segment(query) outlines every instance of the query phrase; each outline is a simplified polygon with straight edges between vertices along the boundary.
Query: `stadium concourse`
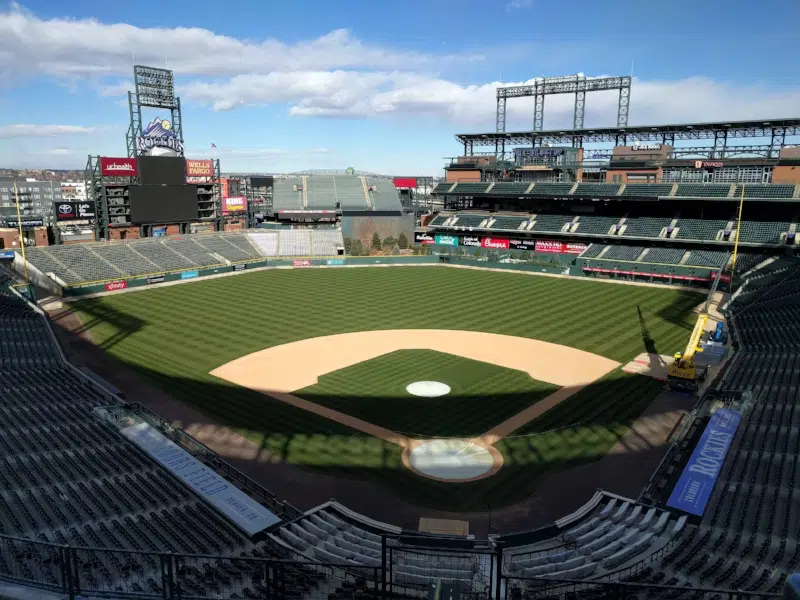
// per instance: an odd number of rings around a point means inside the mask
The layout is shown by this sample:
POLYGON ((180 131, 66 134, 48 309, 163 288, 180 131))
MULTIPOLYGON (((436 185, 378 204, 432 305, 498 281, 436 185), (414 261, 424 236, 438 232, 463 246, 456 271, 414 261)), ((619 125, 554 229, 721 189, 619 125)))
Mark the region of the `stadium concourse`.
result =
POLYGON ((797 485, 800 415, 797 410, 800 364, 800 262, 793 258, 764 261, 748 269, 726 308, 736 353, 712 391, 699 401, 690 423, 676 441, 639 501, 599 491, 578 510, 547 526, 530 532, 491 535, 488 540, 420 534, 366 518, 333 501, 303 513, 280 500, 280 490, 267 491, 187 435, 140 405, 127 405, 100 379, 68 364, 43 313, 14 292, 10 273, 0 274, 0 397, 2 465, 0 472, 0 579, 8 584, 28 586, 62 595, 153 598, 206 597, 231 598, 426 598, 431 582, 452 585, 469 598, 594 596, 598 593, 636 597, 726 597, 725 589, 748 590, 753 598, 778 593, 788 572, 800 563, 800 492, 797 485), (685 461, 684 452, 724 410, 742 415, 706 510, 676 509, 670 493, 685 461), (173 469, 175 461, 192 467, 193 478, 173 469), (210 489, 225 491, 223 505, 216 504, 210 489))

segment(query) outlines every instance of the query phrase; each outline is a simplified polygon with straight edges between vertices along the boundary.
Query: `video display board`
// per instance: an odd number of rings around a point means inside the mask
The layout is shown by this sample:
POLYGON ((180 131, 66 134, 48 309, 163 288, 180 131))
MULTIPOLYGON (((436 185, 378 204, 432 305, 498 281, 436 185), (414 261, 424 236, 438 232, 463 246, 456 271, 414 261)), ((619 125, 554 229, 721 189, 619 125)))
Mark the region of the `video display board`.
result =
POLYGON ((143 185, 152 185, 156 184, 167 185, 178 185, 186 183, 186 159, 182 157, 170 156, 140 156, 137 158, 138 164, 138 173, 140 181, 143 185))
POLYGON ((190 221, 198 219, 198 201, 196 185, 140 185, 129 187, 131 222, 135 224, 154 224, 173 223, 190 221))

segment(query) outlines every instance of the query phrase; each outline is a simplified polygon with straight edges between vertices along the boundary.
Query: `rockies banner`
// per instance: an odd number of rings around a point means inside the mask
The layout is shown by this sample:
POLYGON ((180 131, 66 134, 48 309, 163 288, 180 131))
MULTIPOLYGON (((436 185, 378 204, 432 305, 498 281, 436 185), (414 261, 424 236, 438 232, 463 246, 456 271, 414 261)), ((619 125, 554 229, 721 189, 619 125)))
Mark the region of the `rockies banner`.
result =
POLYGON ((54 212, 57 221, 90 220, 95 218, 96 214, 95 206, 94 202, 84 202, 62 201, 54 203, 54 212))

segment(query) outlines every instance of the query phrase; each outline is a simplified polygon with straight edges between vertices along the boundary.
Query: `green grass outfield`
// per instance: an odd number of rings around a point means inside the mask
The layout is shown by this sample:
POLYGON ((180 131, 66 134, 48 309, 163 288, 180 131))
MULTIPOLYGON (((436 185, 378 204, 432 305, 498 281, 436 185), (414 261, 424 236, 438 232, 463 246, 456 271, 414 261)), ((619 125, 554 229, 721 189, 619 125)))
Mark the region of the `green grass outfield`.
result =
MULTIPOLYGON (((637 306, 660 353, 669 354, 683 349, 693 325, 692 308, 704 300, 701 295, 687 291, 440 267, 396 267, 392 268, 308 269, 265 271, 80 301, 75 307, 96 344, 151 379, 174 396, 197 407, 219 423, 233 427, 291 463, 345 477, 367 478, 385 485, 412 502, 433 508, 456 510, 484 510, 488 499, 495 508, 529 496, 540 475, 601 457, 661 390, 659 381, 614 371, 497 444, 507 464, 495 477, 467 484, 443 484, 415 476, 400 464, 400 448, 208 375, 210 371, 236 358, 269 347, 316 336, 368 330, 415 328, 470 330, 534 338, 593 352, 624 363, 644 351, 637 306)), ((444 422, 450 415, 431 410, 431 423, 444 422)))

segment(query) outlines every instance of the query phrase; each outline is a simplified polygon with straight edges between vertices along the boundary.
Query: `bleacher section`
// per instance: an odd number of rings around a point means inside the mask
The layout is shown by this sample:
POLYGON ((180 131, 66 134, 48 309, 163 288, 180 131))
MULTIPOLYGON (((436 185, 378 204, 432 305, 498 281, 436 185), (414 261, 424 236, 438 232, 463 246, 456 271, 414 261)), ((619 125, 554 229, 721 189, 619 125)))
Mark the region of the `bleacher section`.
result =
POLYGON ((578 518, 565 517, 559 525, 558 536, 524 546, 505 548, 502 568, 504 573, 520 577, 586 580, 605 576, 664 548, 683 531, 687 521, 686 517, 674 517, 667 511, 651 508, 630 500, 598 492, 586 508, 580 509, 578 518))
POLYGON ((686 265, 695 266, 720 267, 728 253, 721 251, 704 251, 696 250, 691 252, 688 258, 685 262, 686 265))
POLYGON ((575 218, 570 215, 559 215, 537 214, 531 220, 535 222, 531 231, 554 231, 558 232, 563 230, 564 226, 575 218))
POLYGON ((626 220, 623 236, 632 236, 656 238, 660 236, 662 230, 670 225, 672 219, 668 218, 661 218, 639 217, 626 220))
POLYGON ((732 589, 781 593, 787 574, 795 570, 800 560, 800 545, 797 534, 800 529, 800 488, 797 484, 800 462, 800 401, 800 264, 795 259, 792 266, 775 261, 753 277, 772 277, 776 271, 783 271, 769 287, 761 292, 741 294, 733 300, 728 321, 739 348, 716 387, 726 390, 734 390, 753 395, 742 410, 742 419, 700 524, 686 529, 660 568, 654 570, 644 582, 687 585, 698 587, 724 586, 732 589))
MULTIPOLYGON (((94 407, 116 405, 120 401, 85 378, 63 361, 45 320, 7 290, 9 278, 0 271, 0 503, 0 532, 4 535, 0 557, 0 578, 60 589, 64 568, 58 546, 72 546, 83 589, 91 596, 103 590, 106 597, 140 597, 143 592, 160 597, 164 585, 156 558, 160 552, 246 557, 263 553, 230 523, 132 443, 91 413, 94 407), (116 553, 85 549, 115 548, 116 553)), ((219 584, 187 572, 185 590, 196 596, 209 596, 208 588, 220 590, 219 584)), ((202 569, 216 570, 215 561, 204 560, 196 565, 202 569)))
POLYGON ((574 185, 573 183, 536 183, 529 193, 533 195, 550 196, 560 197, 561 196, 567 196, 570 192, 574 185))
POLYGON ((727 184, 679 184, 675 193, 675 197, 729 197, 732 185, 727 184))
POLYGON ((336 177, 336 194, 342 210, 367 210, 369 206, 365 194, 363 178, 350 176, 351 177, 336 177))
POLYGON ((788 199, 793 197, 796 186, 789 184, 748 184, 737 186, 734 192, 734 197, 739 198, 742 192, 742 188, 744 188, 744 198, 771 198, 788 199))
POLYGON ((333 176, 327 176, 319 175, 317 176, 311 176, 307 178, 308 192, 308 209, 336 210, 336 183, 333 176))
POLYGON ((791 223, 783 222, 742 221, 741 229, 739 236, 739 241, 772 244, 777 244, 781 242, 781 234, 788 232, 791 223))
POLYGON ((302 199, 303 195, 302 191, 295 191, 294 187, 302 187, 302 179, 295 177, 296 178, 280 179, 275 181, 273 189, 273 210, 303 210, 303 205, 302 199))
POLYGON ((201 234, 172 238, 143 239, 122 243, 94 243, 28 248, 26 256, 29 262, 44 274, 53 273, 66 284, 108 280, 220 265, 266 257, 319 256, 337 256, 337 248, 344 246, 339 229, 304 229, 269 232, 210 234, 201 234))
POLYGON ((374 210, 383 211, 401 211, 401 206, 399 196, 395 187, 391 181, 383 180, 367 180, 369 185, 374 187, 375 191, 371 192, 374 210))
POLYGON ((682 259, 686 252, 684 249, 668 248, 650 248, 646 255, 642 258, 642 262, 661 264, 666 264, 677 265, 682 259))
POLYGON ((590 244, 586 249, 580 256, 582 258, 595 258, 603 251, 606 246, 605 244, 590 244))
POLYGON ((603 217, 582 215, 579 219, 577 228, 572 232, 582 234, 587 234, 608 235, 614 226, 618 223, 620 219, 615 217, 603 217))
POLYGON ((681 219, 677 222, 678 231, 676 237, 678 239, 715 240, 719 231, 725 229, 729 221, 717 220, 681 219))
POLYGON ((436 195, 470 195, 474 194, 536 196, 595 198, 620 196, 629 199, 638 197, 645 198, 667 197, 686 198, 739 198, 743 187, 745 198, 758 199, 787 199, 800 198, 798 187, 792 184, 748 184, 744 185, 713 183, 630 183, 624 184, 595 182, 565 183, 553 183, 547 182, 537 183, 528 191, 532 182, 458 183, 443 182, 438 184, 434 190, 436 195))
POLYGON ((493 216, 493 221, 491 224, 490 228, 494 230, 519 230, 520 226, 529 220, 529 216, 493 216))
POLYGON ((610 246, 609 250, 604 254, 602 258, 612 260, 635 261, 643 251, 645 247, 637 246, 610 246))
POLYGON ((627 183, 621 195, 621 196, 628 197, 651 197, 668 196, 672 193, 673 184, 635 184, 627 183))
POLYGON ((615 196, 619 192, 620 184, 614 183, 579 183, 572 195, 587 198, 600 197, 615 196))

